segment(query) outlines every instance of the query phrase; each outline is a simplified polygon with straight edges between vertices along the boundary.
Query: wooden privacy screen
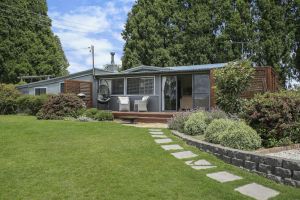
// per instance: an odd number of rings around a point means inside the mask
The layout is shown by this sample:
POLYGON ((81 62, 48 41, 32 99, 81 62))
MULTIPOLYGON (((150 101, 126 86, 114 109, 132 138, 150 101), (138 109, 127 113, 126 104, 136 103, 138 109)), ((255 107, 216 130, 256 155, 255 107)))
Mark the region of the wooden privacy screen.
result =
MULTIPOLYGON (((279 90, 279 82, 278 77, 274 70, 270 67, 256 67, 255 70, 254 78, 251 80, 249 88, 241 95, 244 98, 248 98, 246 99, 252 98, 255 94, 260 93, 271 92, 275 92, 279 90)), ((211 102, 211 107, 215 107, 216 105, 216 100, 215 91, 214 86, 215 88, 215 82, 213 72, 211 69, 210 74, 211 93, 210 104, 211 102)))
POLYGON ((256 67, 255 70, 254 78, 251 80, 250 85, 246 92, 242 94, 242 97, 245 98, 251 98, 257 93, 273 92, 278 91, 279 88, 278 77, 277 75, 271 67, 256 67))
POLYGON ((85 81, 69 80, 65 80, 64 83, 64 93, 73 93, 77 95, 77 94, 82 93, 86 95, 87 96, 83 99, 86 104, 87 107, 90 108, 93 106, 92 97, 93 92, 92 89, 92 82, 85 81))

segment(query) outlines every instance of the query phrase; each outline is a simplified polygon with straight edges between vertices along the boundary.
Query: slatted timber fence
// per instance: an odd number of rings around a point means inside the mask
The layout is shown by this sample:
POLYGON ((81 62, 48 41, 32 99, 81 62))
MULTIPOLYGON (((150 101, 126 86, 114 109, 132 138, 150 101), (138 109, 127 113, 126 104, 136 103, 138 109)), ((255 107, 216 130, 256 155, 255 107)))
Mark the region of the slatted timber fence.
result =
POLYGON ((91 108, 93 105, 93 95, 92 82, 87 81, 69 80, 65 80, 64 83, 64 93, 73 93, 77 95, 77 94, 82 93, 86 95, 84 99, 83 100, 88 108, 91 108))

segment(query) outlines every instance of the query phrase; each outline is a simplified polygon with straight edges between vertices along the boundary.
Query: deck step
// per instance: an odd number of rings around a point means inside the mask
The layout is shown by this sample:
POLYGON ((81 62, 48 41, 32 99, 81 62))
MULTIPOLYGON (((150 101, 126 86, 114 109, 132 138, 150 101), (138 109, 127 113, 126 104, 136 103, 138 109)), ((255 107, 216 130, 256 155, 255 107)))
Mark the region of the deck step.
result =
POLYGON ((114 118, 118 119, 124 119, 132 117, 137 118, 133 121, 137 122, 144 123, 167 123, 169 119, 171 119, 175 113, 173 112, 168 113, 164 112, 112 112, 114 116, 114 118))
POLYGON ((116 117, 123 116, 132 116, 147 117, 151 117, 168 118, 172 118, 175 113, 173 112, 168 113, 162 112, 112 112, 114 116, 114 117, 118 118, 116 117))

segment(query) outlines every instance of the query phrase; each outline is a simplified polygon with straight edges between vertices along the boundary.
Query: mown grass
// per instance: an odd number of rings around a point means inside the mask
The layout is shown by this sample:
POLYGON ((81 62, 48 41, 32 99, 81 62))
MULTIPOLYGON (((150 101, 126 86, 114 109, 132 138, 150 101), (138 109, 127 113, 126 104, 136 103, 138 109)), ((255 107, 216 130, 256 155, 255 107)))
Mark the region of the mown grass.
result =
POLYGON ((277 190, 281 193, 276 199, 300 199, 300 190, 291 187, 280 185, 256 175, 226 164, 216 158, 193 147, 187 145, 176 137, 172 136, 168 130, 163 131, 187 150, 191 150, 219 167, 215 169, 197 171, 184 164, 182 160, 176 159, 154 142, 147 129, 124 126, 113 122, 91 122, 87 123, 64 121, 38 121, 34 117, 18 116, 0 116, 0 199, 20 199, 24 200, 47 199, 115 199, 119 200, 162 199, 186 199, 217 200, 250 199, 234 191, 234 188, 247 183, 256 182, 277 190), (214 181, 205 176, 207 172, 226 170, 243 177, 243 180, 222 184, 214 181))

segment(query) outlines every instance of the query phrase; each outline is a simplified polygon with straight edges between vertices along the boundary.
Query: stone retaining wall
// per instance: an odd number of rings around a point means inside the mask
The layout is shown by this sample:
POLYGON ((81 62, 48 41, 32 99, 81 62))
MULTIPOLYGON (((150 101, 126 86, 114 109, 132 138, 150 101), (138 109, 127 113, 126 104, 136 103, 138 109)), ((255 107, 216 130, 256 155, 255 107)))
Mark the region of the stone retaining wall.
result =
POLYGON ((213 154, 226 162, 245 169, 258 174, 275 181, 281 183, 296 187, 300 187, 300 161, 279 158, 266 155, 259 154, 251 152, 245 151, 229 148, 214 144, 209 143, 199 140, 187 135, 180 133, 176 131, 171 131, 174 135, 181 138, 186 141, 190 145, 195 146, 200 149, 204 151, 209 152, 213 154))

